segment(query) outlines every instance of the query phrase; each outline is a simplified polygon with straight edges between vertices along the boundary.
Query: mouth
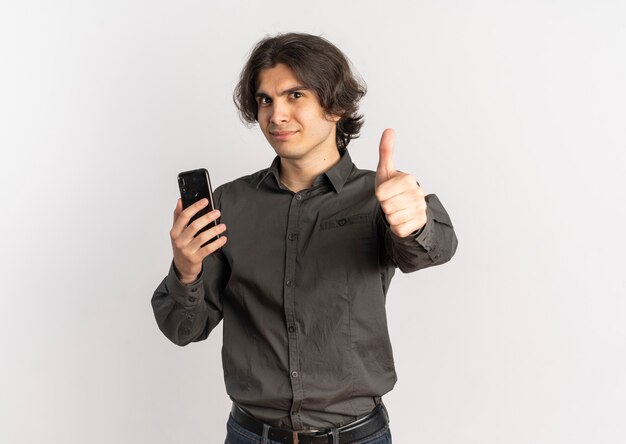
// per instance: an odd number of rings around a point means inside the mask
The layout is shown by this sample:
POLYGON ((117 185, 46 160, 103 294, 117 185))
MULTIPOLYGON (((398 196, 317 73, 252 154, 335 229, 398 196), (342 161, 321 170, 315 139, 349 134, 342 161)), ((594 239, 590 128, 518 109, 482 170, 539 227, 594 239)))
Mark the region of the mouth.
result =
POLYGON ((294 135, 299 131, 271 131, 270 133, 274 139, 279 140, 286 140, 294 135))

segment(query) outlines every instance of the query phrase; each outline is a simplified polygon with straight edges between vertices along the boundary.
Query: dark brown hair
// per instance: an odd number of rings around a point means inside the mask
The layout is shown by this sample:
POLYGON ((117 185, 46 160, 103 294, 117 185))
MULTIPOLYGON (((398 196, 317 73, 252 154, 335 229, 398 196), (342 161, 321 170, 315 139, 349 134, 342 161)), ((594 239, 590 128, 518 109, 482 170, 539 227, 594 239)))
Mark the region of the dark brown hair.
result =
POLYGON ((281 63, 289 67, 302 84, 316 92, 321 106, 327 114, 342 116, 336 126, 336 142, 340 150, 347 147, 351 139, 358 138, 364 119, 363 115, 358 113, 358 103, 367 91, 366 85, 352 70, 349 60, 337 47, 322 37, 300 33, 287 33, 265 38, 257 43, 241 73, 239 81, 234 91, 233 99, 239 111, 241 120, 248 125, 258 122, 258 107, 255 95, 257 87, 258 76, 261 70, 272 68, 281 63))

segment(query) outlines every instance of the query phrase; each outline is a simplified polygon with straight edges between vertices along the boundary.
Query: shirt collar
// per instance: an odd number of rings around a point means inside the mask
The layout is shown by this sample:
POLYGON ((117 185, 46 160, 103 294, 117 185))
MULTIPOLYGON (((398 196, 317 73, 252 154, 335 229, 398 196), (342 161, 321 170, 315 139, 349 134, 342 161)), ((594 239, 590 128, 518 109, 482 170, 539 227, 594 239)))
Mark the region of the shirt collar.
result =
POLYGON ((324 173, 330 181, 334 188, 337 193, 341 191, 347 180, 352 170, 353 164, 351 158, 347 149, 340 150, 341 157, 340 161, 334 166, 330 169, 324 173))
POLYGON ((273 161, 269 168, 262 174, 256 185, 257 190, 261 184, 270 174, 274 175, 275 179, 276 179, 276 183, 280 185, 279 171, 280 161, 280 157, 276 156, 273 161))
MULTIPOLYGON (((351 173, 353 164, 347 148, 340 151, 341 158, 338 163, 327 171, 318 177, 315 181, 316 184, 324 174, 328 179, 337 193, 341 191, 351 173)), ((276 156, 270 166, 261 176, 256 186, 257 190, 260 185, 270 174, 274 176, 277 184, 280 184, 280 178, 279 174, 280 166, 280 157, 276 156)))

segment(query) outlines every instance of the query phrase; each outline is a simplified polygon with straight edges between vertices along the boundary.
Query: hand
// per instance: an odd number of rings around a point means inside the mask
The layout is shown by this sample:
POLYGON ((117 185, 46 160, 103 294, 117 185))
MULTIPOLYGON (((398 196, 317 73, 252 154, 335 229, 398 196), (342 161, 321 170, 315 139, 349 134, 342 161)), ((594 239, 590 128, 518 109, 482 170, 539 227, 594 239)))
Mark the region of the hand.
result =
POLYGON ((197 219, 193 223, 189 224, 190 219, 209 203, 207 199, 202 199, 184 210, 182 208, 182 202, 179 198, 174 213, 174 221, 170 234, 174 258, 174 265, 178 271, 181 282, 186 284, 195 281, 202 270, 202 263, 203 259, 214 252, 226 243, 227 239, 224 235, 203 247, 203 244, 226 230, 226 225, 220 224, 211 228, 194 237, 198 231, 211 222, 215 221, 220 215, 219 210, 214 210, 197 219))
POLYGON ((392 159, 395 143, 395 131, 389 128, 384 131, 380 142, 379 153, 379 161, 376 172, 375 187, 375 194, 377 198, 393 233, 400 237, 405 237, 424 226, 427 220, 425 194, 412 176, 408 174, 395 170, 392 159))

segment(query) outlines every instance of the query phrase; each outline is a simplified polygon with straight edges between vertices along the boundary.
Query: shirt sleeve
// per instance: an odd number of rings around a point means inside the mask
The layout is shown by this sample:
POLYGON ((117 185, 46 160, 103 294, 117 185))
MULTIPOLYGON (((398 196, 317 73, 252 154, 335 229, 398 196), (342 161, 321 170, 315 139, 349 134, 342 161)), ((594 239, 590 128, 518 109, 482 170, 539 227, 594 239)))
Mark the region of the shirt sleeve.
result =
POLYGON ((448 262, 455 254, 458 242, 450 217, 438 198, 435 194, 424 196, 427 204, 427 222, 422 228, 403 238, 396 235, 392 232, 380 205, 378 205, 376 219, 380 235, 383 241, 382 256, 385 263, 390 262, 404 273, 412 272, 424 268, 448 262))

